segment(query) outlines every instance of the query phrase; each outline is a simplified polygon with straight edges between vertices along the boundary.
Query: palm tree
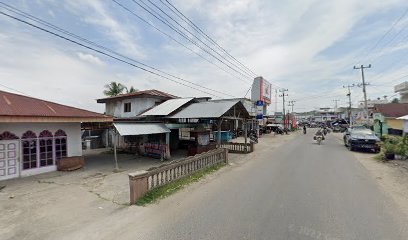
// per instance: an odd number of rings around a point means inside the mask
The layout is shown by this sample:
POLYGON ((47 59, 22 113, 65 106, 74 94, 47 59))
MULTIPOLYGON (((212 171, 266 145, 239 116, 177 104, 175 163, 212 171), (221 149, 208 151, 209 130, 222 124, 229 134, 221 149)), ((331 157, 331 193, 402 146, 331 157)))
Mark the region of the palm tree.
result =
POLYGON ((127 93, 134 93, 138 91, 138 89, 136 89, 132 86, 128 89, 127 87, 126 89, 127 93))
POLYGON ((111 96, 109 97, 116 96, 123 93, 123 92, 126 88, 125 86, 120 83, 114 82, 109 83, 111 84, 106 84, 105 87, 106 89, 102 92, 107 96, 111 96))

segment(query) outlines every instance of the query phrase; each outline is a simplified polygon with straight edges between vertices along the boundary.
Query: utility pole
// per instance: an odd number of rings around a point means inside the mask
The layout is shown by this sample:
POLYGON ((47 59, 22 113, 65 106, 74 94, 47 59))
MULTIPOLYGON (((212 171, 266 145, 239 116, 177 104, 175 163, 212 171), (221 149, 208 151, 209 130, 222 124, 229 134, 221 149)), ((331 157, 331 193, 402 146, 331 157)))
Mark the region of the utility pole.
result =
POLYGON ((284 127, 286 127, 286 123, 285 125, 286 122, 285 119, 286 121, 285 108, 285 96, 287 96, 289 95, 284 93, 289 90, 287 89, 283 89, 283 88, 278 91, 282 93, 281 95, 278 95, 283 98, 283 121, 284 127))
POLYGON ((337 108, 338 104, 337 106, 338 101, 341 101, 337 99, 334 99, 333 102, 335 102, 334 113, 338 119, 337 108))
POLYGON ((277 107, 278 105, 277 104, 278 100, 277 102, 278 98, 278 89, 275 89, 275 116, 277 111, 277 107))
POLYGON ((292 111, 292 115, 294 111, 294 103, 297 101, 291 100, 293 101, 289 101, 288 106, 293 108, 291 109, 292 111))
POLYGON ((347 88, 348 90, 348 92, 346 96, 348 96, 348 98, 349 102, 348 100, 349 105, 348 110, 348 117, 349 125, 352 126, 351 108, 352 106, 351 96, 351 92, 350 88, 355 86, 355 84, 353 84, 351 85, 343 86, 343 88, 347 88))
MULTIPOLYGON (((294 114, 294 102, 297 102, 293 100, 288 102, 288 106, 292 108, 292 112, 291 110, 292 115, 294 114)), ((291 118, 291 122, 292 120, 293 121, 293 116, 291 118)), ((292 122, 291 126, 292 129, 293 123, 293 122, 292 122)), ((289 124, 289 120, 288 118, 288 122, 289 124)))
POLYGON ((360 86, 362 86, 363 90, 364 98, 364 104, 365 112, 364 114, 366 119, 366 123, 368 126, 369 122, 368 109, 367 102, 366 85, 370 85, 369 84, 365 82, 364 71, 365 68, 371 68, 371 64, 370 64, 367 66, 362 65, 359 67, 354 66, 354 69, 361 69, 362 79, 362 84, 357 85, 360 86))

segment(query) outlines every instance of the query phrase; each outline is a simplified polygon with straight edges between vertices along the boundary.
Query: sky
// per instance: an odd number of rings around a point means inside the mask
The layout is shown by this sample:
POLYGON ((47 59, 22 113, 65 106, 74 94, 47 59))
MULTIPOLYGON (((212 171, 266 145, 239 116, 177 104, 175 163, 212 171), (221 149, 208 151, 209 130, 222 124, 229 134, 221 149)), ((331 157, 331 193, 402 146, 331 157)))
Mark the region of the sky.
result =
MULTIPOLYGON (((327 1, 307 0, 288 1, 274 0, 167 0, 227 52, 223 51, 172 12, 165 0, 116 0, 119 4, 109 0, 0 0, 0 11, 43 27, 45 27, 11 11, 4 3, 121 55, 135 65, 136 61, 177 77, 166 79, 60 38, 0 14, 0 89, 99 112, 104 112, 104 104, 96 104, 96 99, 103 98, 104 86, 113 80, 140 90, 156 89, 182 97, 193 97, 210 96, 214 98, 244 97, 250 87, 254 76, 261 76, 271 82, 273 90, 283 88, 288 89, 286 100, 294 100, 294 111, 300 112, 323 107, 333 107, 338 99, 338 106, 347 106, 347 90, 344 86, 361 83, 361 72, 352 67, 371 64, 371 68, 365 69, 368 99, 399 97, 393 92, 393 86, 408 79, 408 2, 404 0, 331 0, 327 1), (143 9, 137 3, 148 9, 153 9, 164 16, 164 12, 179 22, 190 41, 183 37, 143 9), (229 57, 226 52, 240 62, 229 57), (201 44, 198 48, 194 42, 201 44), (205 89, 191 83, 206 87, 205 89)), ((351 87, 353 106, 357 106, 363 95, 361 86, 351 87)), ((282 98, 273 94, 269 111, 282 111, 282 98)))

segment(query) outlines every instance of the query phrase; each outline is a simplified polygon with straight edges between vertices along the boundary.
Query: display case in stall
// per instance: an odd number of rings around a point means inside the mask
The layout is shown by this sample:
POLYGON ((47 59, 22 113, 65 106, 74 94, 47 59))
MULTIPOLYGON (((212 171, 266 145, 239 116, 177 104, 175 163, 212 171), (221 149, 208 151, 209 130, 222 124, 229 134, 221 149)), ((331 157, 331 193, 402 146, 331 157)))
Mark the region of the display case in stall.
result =
POLYGON ((188 147, 188 155, 191 156, 204 152, 211 150, 216 148, 216 144, 214 142, 210 142, 210 131, 208 130, 194 130, 190 132, 190 137, 194 138, 195 140, 193 144, 188 147))

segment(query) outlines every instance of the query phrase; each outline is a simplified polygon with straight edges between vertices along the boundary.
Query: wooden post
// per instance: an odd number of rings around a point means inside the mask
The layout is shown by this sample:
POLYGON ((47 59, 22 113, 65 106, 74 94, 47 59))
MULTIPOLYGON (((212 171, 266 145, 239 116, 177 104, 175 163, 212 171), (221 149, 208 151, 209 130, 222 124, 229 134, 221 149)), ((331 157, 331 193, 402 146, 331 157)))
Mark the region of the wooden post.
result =
POLYGON ((247 123, 245 119, 243 122, 244 127, 243 125, 244 129, 244 133, 245 145, 245 151, 248 152, 247 145, 247 123))
POLYGON ((114 146, 114 156, 115 166, 114 170, 117 171, 119 170, 117 158, 117 135, 115 130, 113 130, 114 146))
POLYGON ((229 163, 228 154, 228 149, 226 148, 224 148, 224 161, 227 165, 229 163))
POLYGON ((217 143, 220 147, 221 145, 221 131, 222 119, 221 117, 218 121, 217 125, 217 129, 218 133, 217 132, 218 136, 217 143))

